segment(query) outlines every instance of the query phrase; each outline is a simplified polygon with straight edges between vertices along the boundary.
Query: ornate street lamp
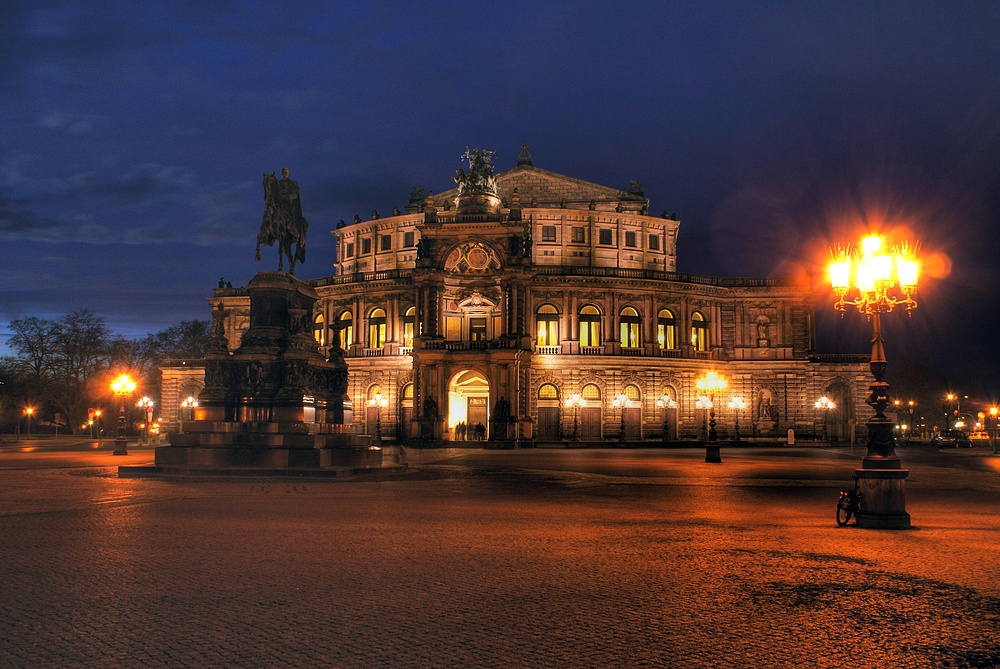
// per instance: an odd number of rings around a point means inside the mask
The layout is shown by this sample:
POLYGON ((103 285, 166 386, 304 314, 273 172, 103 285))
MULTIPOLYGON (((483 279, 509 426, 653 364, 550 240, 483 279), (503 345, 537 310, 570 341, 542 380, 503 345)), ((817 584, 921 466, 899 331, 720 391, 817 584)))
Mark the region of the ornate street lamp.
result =
POLYGON ((154 402, 147 396, 144 396, 137 404, 137 408, 144 409, 147 416, 145 427, 147 438, 149 445, 152 445, 152 439, 150 429, 152 418, 154 402))
POLYGON ((622 409, 621 410, 619 441, 624 443, 625 439, 625 409, 631 406, 631 401, 623 391, 613 402, 613 407, 622 409))
POLYGON ((910 515, 905 511, 904 482, 909 470, 902 469, 899 458, 894 449, 893 423, 884 413, 888 405, 888 384, 883 379, 887 367, 881 329, 881 314, 890 312, 897 306, 905 307, 909 316, 918 305, 913 297, 917 289, 918 267, 914 247, 904 244, 887 254, 880 236, 869 236, 862 241, 860 254, 838 246, 833 252, 834 260, 829 267, 830 284, 839 299, 833 307, 843 315, 852 305, 869 319, 873 328, 870 368, 874 377, 866 403, 876 412, 868 422, 868 450, 862 461, 862 468, 857 470, 861 492, 861 510, 857 517, 858 526, 880 528, 910 528, 910 515), (854 286, 859 293, 852 299, 845 299, 854 286), (890 293, 897 284, 902 297, 890 293))
POLYGON ((382 443, 380 416, 382 408, 389 406, 388 405, 388 399, 383 397, 379 392, 374 397, 369 400, 369 406, 372 406, 376 408, 376 412, 375 439, 377 445, 382 443))
POLYGON ((734 442, 739 444, 741 440, 739 428, 739 413, 746 406, 743 400, 737 396, 732 399, 728 404, 729 409, 734 410, 735 416, 735 435, 734 442))
POLYGON ((571 398, 567 398, 565 402, 566 407, 573 407, 574 411, 574 418, 573 441, 575 442, 579 440, 578 426, 578 417, 579 407, 586 405, 585 399, 582 398, 580 394, 574 393, 571 398))
POLYGON ((137 385, 127 375, 123 374, 112 383, 112 388, 115 396, 120 398, 119 428, 117 437, 114 443, 113 455, 128 455, 127 451, 125 407, 126 399, 131 395, 137 385))
POLYGON ((721 456, 717 438, 714 408, 714 395, 716 391, 721 392, 727 387, 727 381, 724 376, 714 371, 708 371, 706 375, 697 381, 697 388, 708 393, 709 428, 706 446, 706 462, 721 463, 721 456))
POLYGON ((827 420, 828 412, 836 408, 836 404, 830 400, 826 396, 822 396, 814 405, 814 407, 821 412, 822 428, 822 440, 827 442, 827 420))
POLYGON ((663 421, 663 434, 662 441, 666 443, 670 441, 669 428, 669 410, 673 409, 677 406, 675 401, 671 397, 665 394, 661 398, 657 399, 656 406, 662 409, 663 421))

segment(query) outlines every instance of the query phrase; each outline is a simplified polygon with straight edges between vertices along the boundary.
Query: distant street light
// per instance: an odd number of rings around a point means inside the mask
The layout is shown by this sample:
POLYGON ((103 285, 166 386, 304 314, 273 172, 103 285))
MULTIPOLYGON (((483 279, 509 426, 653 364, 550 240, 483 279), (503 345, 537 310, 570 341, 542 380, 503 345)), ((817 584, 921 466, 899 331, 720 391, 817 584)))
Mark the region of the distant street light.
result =
POLYGON ((30 440, 31 438, 31 419, 34 412, 34 407, 25 407, 23 412, 26 417, 27 429, 27 439, 30 440))
POLYGON ((888 384, 883 379, 887 366, 882 340, 881 315, 902 305, 910 316, 918 304, 913 298, 917 288, 918 268, 914 247, 904 243, 887 254, 881 236, 870 236, 862 240, 860 253, 838 246, 833 252, 834 260, 829 267, 831 286, 838 299, 834 307, 843 316, 849 306, 854 306, 871 321, 873 329, 870 369, 874 377, 867 402, 876 413, 868 422, 868 451, 862 462, 862 468, 857 470, 861 487, 861 510, 857 517, 859 526, 881 528, 910 528, 910 516, 906 513, 903 482, 909 471, 901 468, 900 460, 894 449, 893 423, 884 413, 888 405, 888 384), (856 287, 857 297, 845 300, 849 292, 856 287), (889 293, 898 284, 901 297, 889 293))
POLYGON ((377 393, 373 398, 369 400, 369 405, 376 408, 376 413, 375 438, 376 444, 381 444, 382 439, 380 417, 382 408, 387 407, 388 405, 388 399, 383 397, 381 393, 377 393))
POLYGON ((727 381, 724 376, 714 371, 710 371, 697 381, 697 389, 708 392, 708 400, 709 422, 708 437, 706 445, 706 462, 721 463, 721 456, 717 438, 714 408, 714 395, 716 391, 721 393, 727 386, 727 381))
POLYGON ((573 437, 572 439, 574 442, 579 441, 578 420, 579 409, 581 406, 585 406, 586 402, 584 398, 582 398, 580 394, 574 393, 571 398, 567 398, 565 402, 567 407, 573 407, 574 411, 574 422, 573 437))
POLYGON ((149 445, 152 445, 152 438, 150 428, 152 421, 154 402, 147 395, 137 402, 137 407, 144 409, 147 416, 145 427, 147 438, 149 445))
POLYGON ((822 419, 822 440, 827 442, 827 420, 828 412, 836 408, 836 404, 830 400, 825 396, 823 396, 814 404, 815 408, 821 412, 822 419))
POLYGON ((998 454, 996 436, 998 416, 998 406, 990 406, 989 412, 991 419, 991 426, 990 435, 993 454, 998 454))
POLYGON ((663 421, 663 435, 662 440, 665 444, 670 440, 669 429, 669 410, 673 409, 677 406, 675 401, 665 393, 661 398, 657 399, 656 406, 662 409, 663 421))
POLYGON ((740 411, 746 407, 745 403, 740 397, 736 396, 728 403, 728 407, 735 411, 735 434, 734 443, 740 443, 741 440, 739 426, 739 419, 740 411))
POLYGON ((112 388, 115 396, 120 398, 119 429, 112 455, 127 455, 126 423, 125 412, 125 402, 135 389, 136 385, 126 374, 123 374, 112 383, 112 388))
POLYGON ((623 391, 613 402, 613 406, 616 408, 620 408, 621 412, 619 442, 625 442, 625 431, 626 427, 625 422, 625 409, 631 406, 631 401, 623 391))

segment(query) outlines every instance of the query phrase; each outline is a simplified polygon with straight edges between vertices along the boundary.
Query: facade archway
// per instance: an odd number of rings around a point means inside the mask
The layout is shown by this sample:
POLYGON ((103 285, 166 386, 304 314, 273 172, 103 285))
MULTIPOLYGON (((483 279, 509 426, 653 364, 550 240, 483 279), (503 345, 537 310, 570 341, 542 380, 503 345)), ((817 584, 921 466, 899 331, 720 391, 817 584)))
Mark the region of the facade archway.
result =
POLYGON ((474 370, 464 370, 453 375, 448 387, 448 410, 446 427, 453 440, 457 437, 455 427, 460 423, 464 423, 467 427, 465 438, 470 439, 487 436, 490 407, 490 390, 489 381, 481 372, 474 370), (476 426, 480 424, 483 426, 481 434, 477 434, 476 426))
POLYGON ((840 378, 833 380, 826 388, 823 394, 835 403, 835 408, 824 412, 819 418, 821 431, 825 420, 827 438, 832 442, 845 442, 852 439, 851 428, 852 421, 857 424, 853 392, 850 385, 846 380, 840 378))
POLYGON ((600 387, 593 383, 588 383, 583 387, 581 395, 586 404, 580 409, 580 439, 595 441, 602 439, 602 395, 600 387))
POLYGON ((545 383, 539 387, 537 400, 538 404, 538 439, 560 439, 560 432, 561 410, 559 391, 557 387, 550 383, 545 383))

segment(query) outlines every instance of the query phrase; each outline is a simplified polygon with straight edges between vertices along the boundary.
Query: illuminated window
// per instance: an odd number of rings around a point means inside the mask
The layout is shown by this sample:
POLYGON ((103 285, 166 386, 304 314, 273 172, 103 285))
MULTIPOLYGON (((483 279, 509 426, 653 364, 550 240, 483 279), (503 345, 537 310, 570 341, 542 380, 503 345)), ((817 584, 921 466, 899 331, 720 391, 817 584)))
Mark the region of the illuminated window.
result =
POLYGON ((403 396, 404 400, 409 399, 407 400, 412 400, 414 395, 414 387, 412 383, 411 384, 407 384, 404 388, 403 392, 403 396))
POLYGON ((473 317, 469 319, 470 328, 469 326, 470 340, 473 341, 485 341, 487 336, 487 317, 473 317))
POLYGON ((603 228, 599 230, 599 243, 602 245, 612 245, 612 233, 611 229, 603 228))
POLYGON ((379 307, 370 312, 368 319, 368 348, 382 348, 386 340, 386 315, 384 310, 379 307))
POLYGON ((657 323, 657 341, 660 349, 673 349, 677 348, 677 328, 675 316, 671 310, 667 309, 661 309, 658 314, 657 323))
POLYGON ((635 308, 627 307, 621 310, 620 319, 620 341, 622 347, 631 348, 636 348, 641 346, 640 328, 641 324, 639 314, 635 308))
POLYGON ((597 308, 591 305, 586 305, 580 311, 579 319, 580 341, 580 346, 599 346, 601 342, 601 318, 600 313, 597 308))
POLYGON ((629 385, 624 388, 624 393, 628 399, 632 401, 633 405, 640 401, 641 395, 638 387, 634 385, 629 385))
POLYGON ((458 317, 448 316, 446 319, 446 338, 449 340, 456 341, 461 340, 461 329, 462 319, 458 317))
POLYGON ((556 226, 542 226, 542 242, 556 242, 556 226))
POLYGON ((350 311, 344 310, 338 318, 340 344, 342 349, 347 350, 353 342, 353 317, 350 311))
POLYGON ((313 331, 314 329, 314 338, 319 345, 320 346, 326 346, 326 335, 325 320, 323 314, 319 312, 314 318, 313 331))
POLYGON ((380 385, 373 385, 369 387, 367 394, 367 399, 370 400, 374 399, 378 395, 382 395, 382 391, 380 385))
POLYGON ((553 305, 548 304, 540 306, 536 312, 537 332, 537 346, 555 346, 559 344, 559 317, 558 310, 553 305))
POLYGON ((584 399, 589 400, 599 400, 601 397, 601 392, 598 386, 594 384, 588 384, 584 386, 581 394, 584 399))
POLYGON ((539 388, 538 395, 538 399, 558 399, 558 389, 553 384, 544 384, 539 388))
POLYGON ((692 315, 691 343, 696 351, 708 351, 708 325, 704 317, 701 313, 696 311, 692 315))
POLYGON ((403 333, 403 340, 402 345, 405 347, 413 347, 413 340, 416 308, 411 306, 406 311, 402 319, 403 333))
POLYGON ((625 231, 625 247, 637 247, 637 239, 636 232, 632 231, 625 231))

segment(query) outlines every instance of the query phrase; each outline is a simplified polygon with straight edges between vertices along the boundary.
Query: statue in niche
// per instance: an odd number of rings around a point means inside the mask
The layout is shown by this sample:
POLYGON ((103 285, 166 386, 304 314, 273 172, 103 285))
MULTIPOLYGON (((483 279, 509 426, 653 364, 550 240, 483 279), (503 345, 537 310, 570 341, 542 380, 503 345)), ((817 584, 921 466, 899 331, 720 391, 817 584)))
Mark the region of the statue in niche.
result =
POLYGON ((768 322, 763 319, 757 321, 756 326, 758 343, 760 347, 765 347, 769 346, 769 339, 768 322))
POLYGON ((279 247, 279 271, 283 271, 283 261, 286 256, 289 262, 289 274, 294 275, 295 263, 305 261, 305 245, 308 223, 302 213, 298 183, 290 179, 290 172, 287 167, 281 169, 282 177, 280 181, 275 178, 274 173, 264 175, 262 184, 264 189, 265 211, 257 241, 256 260, 261 261, 260 245, 273 246, 276 242, 279 247))
POLYGON ((430 420, 438 420, 438 406, 436 401, 431 396, 424 399, 423 408, 423 418, 430 420))

